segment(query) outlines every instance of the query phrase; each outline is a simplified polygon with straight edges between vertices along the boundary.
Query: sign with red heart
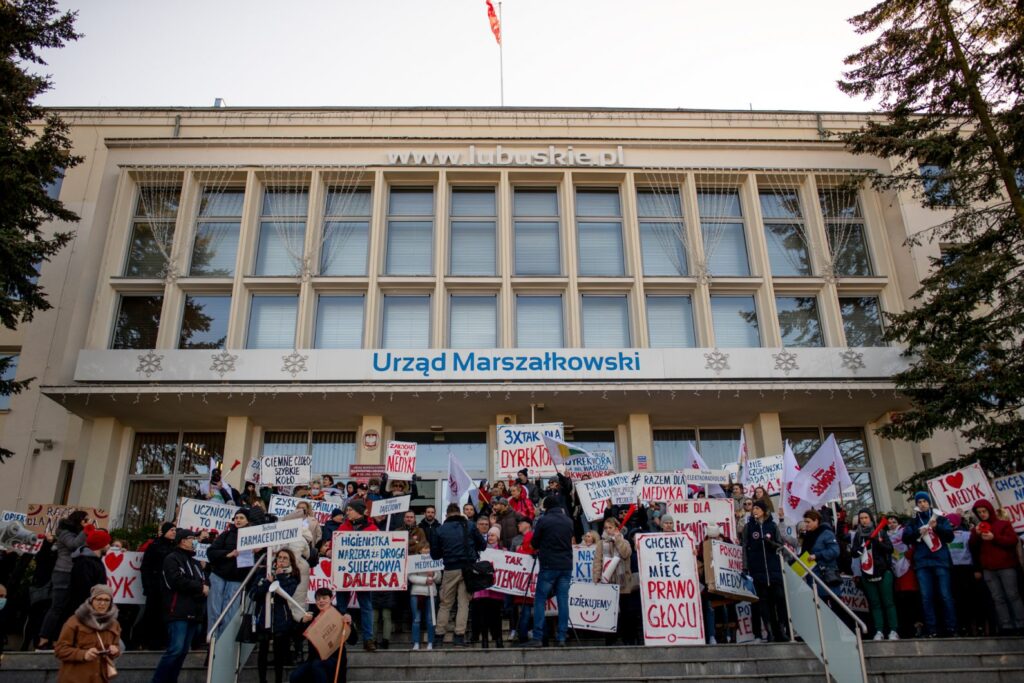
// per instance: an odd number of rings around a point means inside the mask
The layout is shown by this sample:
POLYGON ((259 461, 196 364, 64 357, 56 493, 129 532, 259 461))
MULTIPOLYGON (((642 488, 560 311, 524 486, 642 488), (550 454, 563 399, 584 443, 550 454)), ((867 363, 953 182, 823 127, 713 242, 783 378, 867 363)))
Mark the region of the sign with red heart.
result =
POLYGON ((140 605, 145 603, 140 570, 143 552, 112 550, 103 556, 103 562, 107 570, 107 583, 114 595, 114 602, 118 604, 133 604, 140 605))
POLYGON ((124 552, 119 552, 111 551, 104 556, 103 561, 107 568, 108 572, 115 572, 122 563, 124 559, 124 552))
POLYGON ((979 463, 974 463, 954 472, 931 479, 927 482, 929 492, 932 497, 934 506, 944 513, 970 511, 979 500, 987 500, 997 506, 997 500, 987 476, 979 463))
POLYGON ((315 564, 310 568, 309 584, 307 600, 310 604, 315 603, 315 591, 321 588, 326 588, 334 590, 331 569, 332 565, 330 557, 323 557, 315 564))

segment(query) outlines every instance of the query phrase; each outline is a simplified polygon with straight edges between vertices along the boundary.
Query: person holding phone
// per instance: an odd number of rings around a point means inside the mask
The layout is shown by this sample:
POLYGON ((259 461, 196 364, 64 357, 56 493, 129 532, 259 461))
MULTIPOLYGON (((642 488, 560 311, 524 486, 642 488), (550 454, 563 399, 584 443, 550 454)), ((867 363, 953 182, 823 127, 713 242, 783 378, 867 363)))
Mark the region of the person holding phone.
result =
POLYGON ((106 584, 98 584, 91 587, 90 597, 80 605, 64 624, 54 647, 54 653, 60 663, 57 681, 61 683, 106 683, 117 674, 113 662, 121 653, 119 648, 121 629, 118 619, 118 609, 113 603, 113 593, 106 584))

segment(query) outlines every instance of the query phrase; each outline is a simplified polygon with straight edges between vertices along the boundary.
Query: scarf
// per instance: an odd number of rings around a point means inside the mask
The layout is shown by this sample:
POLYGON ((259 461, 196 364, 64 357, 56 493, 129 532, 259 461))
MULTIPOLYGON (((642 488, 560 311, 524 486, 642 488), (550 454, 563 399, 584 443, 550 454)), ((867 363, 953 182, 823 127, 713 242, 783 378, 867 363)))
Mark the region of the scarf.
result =
POLYGON ((91 605, 88 599, 75 611, 75 615, 83 625, 96 631, 110 630, 113 625, 117 623, 118 613, 117 607, 112 603, 109 610, 105 613, 99 613, 91 605))

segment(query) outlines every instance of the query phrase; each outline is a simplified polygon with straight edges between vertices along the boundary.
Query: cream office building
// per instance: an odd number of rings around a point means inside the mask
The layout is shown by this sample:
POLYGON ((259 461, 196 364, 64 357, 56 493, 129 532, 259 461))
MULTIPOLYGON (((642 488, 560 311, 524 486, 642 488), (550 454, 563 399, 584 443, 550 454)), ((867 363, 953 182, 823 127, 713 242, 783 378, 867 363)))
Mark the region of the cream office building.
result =
POLYGON ((825 134, 861 126, 862 114, 629 110, 399 109, 62 109, 82 162, 54 190, 81 218, 74 241, 40 271, 53 308, 15 332, 0 332, 0 352, 17 355, 16 377, 36 377, 31 389, 0 404, 1 443, 17 453, 0 477, 0 509, 24 511, 30 503, 66 502, 108 508, 117 527, 160 521, 205 479, 211 456, 223 461, 237 487, 250 460, 262 454, 312 453, 315 471, 345 476, 351 463, 379 463, 389 438, 419 442, 422 501, 431 500, 452 451, 475 476, 493 479, 496 423, 563 422, 569 440, 614 453, 621 469, 676 470, 692 441, 712 467, 734 462, 742 429, 753 458, 780 453, 787 438, 805 459, 829 432, 837 434, 862 501, 886 510, 906 507, 891 487, 916 470, 959 454, 962 444, 947 436, 919 444, 881 440, 873 431, 906 405, 888 378, 907 361, 881 338, 885 312, 903 311, 939 246, 906 247, 903 240, 939 221, 909 194, 882 194, 848 179, 865 170, 887 171, 889 160, 852 156, 825 134))

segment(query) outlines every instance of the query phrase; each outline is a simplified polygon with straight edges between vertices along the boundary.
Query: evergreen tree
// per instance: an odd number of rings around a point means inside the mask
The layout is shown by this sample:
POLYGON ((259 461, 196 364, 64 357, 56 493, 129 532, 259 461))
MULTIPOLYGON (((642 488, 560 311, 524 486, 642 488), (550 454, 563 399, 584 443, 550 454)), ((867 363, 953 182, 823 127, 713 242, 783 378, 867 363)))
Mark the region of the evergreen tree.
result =
POLYGON ((1024 446, 1024 271, 1024 199, 1020 188, 1024 181, 1024 4, 1008 0, 886 0, 850 20, 860 34, 872 35, 874 41, 846 59, 849 68, 839 86, 844 93, 877 100, 884 115, 842 138, 850 151, 900 159, 893 172, 874 177, 875 186, 887 190, 913 190, 924 206, 935 210, 936 224, 910 240, 940 242, 944 253, 913 296, 914 309, 888 317, 887 338, 905 345, 911 366, 894 377, 897 387, 912 400, 912 407, 878 432, 884 437, 922 440, 941 430, 957 430, 970 440, 975 453, 902 483, 901 490, 913 490, 927 477, 961 466, 965 460, 980 460, 992 474, 1018 469, 1024 446))
MULTIPOLYGON (((45 66, 39 50, 59 47, 79 37, 74 30, 75 13, 58 14, 56 0, 0 0, 0 163, 0 324, 11 330, 33 318, 34 313, 51 307, 37 280, 39 266, 59 251, 72 238, 69 232, 51 233, 41 227, 49 221, 75 222, 79 217, 49 195, 47 188, 61 179, 64 171, 80 163, 81 158, 72 154, 68 127, 57 115, 34 104, 34 100, 52 87, 49 77, 29 72, 32 65, 45 66)), ((30 379, 21 381, 0 380, 0 395, 17 394, 29 385, 30 379)), ((0 377, 10 364, 10 357, 0 357, 0 377)), ((13 454, 0 448, 0 462, 13 454)))

